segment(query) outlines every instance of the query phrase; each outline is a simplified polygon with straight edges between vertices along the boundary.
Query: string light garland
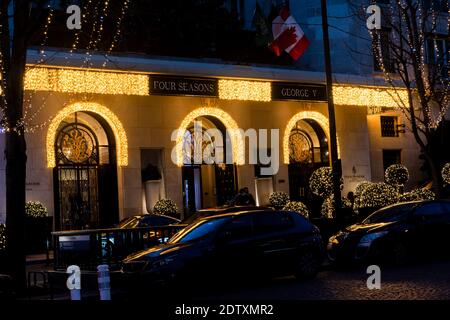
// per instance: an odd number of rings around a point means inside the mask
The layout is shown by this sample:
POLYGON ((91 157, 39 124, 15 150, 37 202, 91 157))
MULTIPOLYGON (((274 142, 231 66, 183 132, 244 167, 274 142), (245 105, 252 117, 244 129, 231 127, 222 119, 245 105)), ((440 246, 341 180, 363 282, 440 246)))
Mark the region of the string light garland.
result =
POLYGON ((233 162, 239 165, 245 164, 245 159, 244 140, 238 125, 234 119, 226 112, 220 108, 212 107, 200 107, 189 113, 183 120, 178 129, 176 140, 176 163, 179 167, 183 166, 184 159, 183 150, 183 141, 185 136, 185 132, 192 122, 197 118, 203 116, 211 116, 220 120, 225 126, 231 138, 231 142, 233 162))
POLYGON ((267 102, 271 101, 271 82, 256 81, 234 80, 230 80, 222 79, 218 81, 219 93, 219 99, 231 100, 254 101, 260 101, 267 102))
POLYGON ((406 166, 399 164, 393 164, 386 169, 385 174, 385 179, 386 183, 396 187, 402 187, 406 184, 409 179, 409 172, 406 166))
POLYGON ((71 93, 111 94, 116 95, 148 95, 149 89, 148 75, 137 74, 99 71, 71 69, 47 68, 36 67, 27 69, 24 82, 25 90, 44 91, 71 93))
POLYGON ((399 105, 406 104, 408 101, 408 93, 406 89, 400 88, 392 89, 385 87, 369 87, 355 86, 333 85, 333 100, 336 105, 355 106, 364 106, 366 107, 373 106, 389 108, 398 108, 399 105))
POLYGON ((272 207, 278 208, 282 208, 286 206, 289 202, 289 196, 287 193, 280 191, 274 191, 276 192, 272 192, 269 197, 269 202, 272 207))
POLYGON ((309 217, 309 211, 306 205, 303 203, 299 201, 289 201, 283 208, 282 210, 287 211, 291 211, 296 212, 302 215, 307 218, 309 217))
MULTIPOLYGON (((301 111, 293 116, 288 122, 285 128, 283 139, 283 160, 285 164, 289 164, 290 160, 290 155, 289 157, 290 149, 290 144, 289 140, 291 132, 296 126, 298 121, 302 120, 309 119, 316 121, 320 126, 326 134, 328 140, 330 135, 328 134, 329 126, 328 118, 319 112, 313 111, 301 111)), ((340 157, 340 149, 339 138, 336 133, 337 146, 338 150, 338 157, 340 157)))
POLYGON ((47 132, 46 144, 47 158, 47 167, 52 168, 56 166, 55 151, 55 141, 60 123, 68 116, 76 112, 91 112, 100 115, 110 125, 116 139, 116 143, 118 162, 119 166, 128 166, 128 142, 126 133, 122 124, 116 115, 106 107, 100 104, 92 102, 77 102, 72 104, 71 104, 59 111, 56 116, 52 119, 47 132))

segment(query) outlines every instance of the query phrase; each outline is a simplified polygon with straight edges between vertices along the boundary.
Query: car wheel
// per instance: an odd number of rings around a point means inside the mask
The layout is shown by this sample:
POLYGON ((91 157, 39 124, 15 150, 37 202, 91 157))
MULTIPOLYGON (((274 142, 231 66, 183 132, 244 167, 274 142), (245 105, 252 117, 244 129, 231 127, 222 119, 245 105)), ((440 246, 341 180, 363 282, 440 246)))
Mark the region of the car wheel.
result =
POLYGON ((298 261, 297 269, 295 274, 298 279, 309 279, 313 278, 317 275, 319 268, 319 261, 317 257, 311 252, 304 252, 300 257, 298 261))
POLYGON ((403 265, 408 262, 408 251, 406 245, 402 242, 396 242, 393 246, 391 252, 391 261, 393 264, 398 266, 403 265))

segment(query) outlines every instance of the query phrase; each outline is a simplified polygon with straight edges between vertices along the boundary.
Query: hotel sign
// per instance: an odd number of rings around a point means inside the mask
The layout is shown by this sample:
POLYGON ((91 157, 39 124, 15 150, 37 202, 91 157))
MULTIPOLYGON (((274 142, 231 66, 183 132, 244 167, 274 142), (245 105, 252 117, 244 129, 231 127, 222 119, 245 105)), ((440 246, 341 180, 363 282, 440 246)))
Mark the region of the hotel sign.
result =
POLYGON ((315 85, 296 83, 276 82, 272 82, 272 100, 285 100, 304 101, 302 100, 311 101, 327 101, 327 94, 325 85, 315 85))
POLYGON ((217 79, 199 78, 189 78, 169 76, 150 76, 150 95, 165 95, 188 96, 199 96, 218 97, 218 83, 217 79))

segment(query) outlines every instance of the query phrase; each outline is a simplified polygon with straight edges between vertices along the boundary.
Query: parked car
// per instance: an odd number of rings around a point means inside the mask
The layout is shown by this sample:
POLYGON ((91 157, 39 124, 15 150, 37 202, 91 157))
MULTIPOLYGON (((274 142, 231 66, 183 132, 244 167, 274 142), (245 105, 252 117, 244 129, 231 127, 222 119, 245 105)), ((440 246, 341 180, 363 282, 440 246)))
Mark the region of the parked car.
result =
POLYGON ((191 223, 200 218, 208 217, 221 214, 237 212, 244 211, 259 211, 263 210, 268 211, 266 210, 273 211, 273 208, 269 207, 257 206, 224 206, 222 207, 212 208, 208 208, 199 210, 193 214, 186 218, 181 221, 180 224, 187 225, 191 224, 191 223))
POLYGON ((267 211, 262 210, 228 213, 199 219, 173 236, 167 243, 138 252, 127 257, 122 263, 122 271, 131 281, 137 280, 139 285, 144 279, 153 282, 162 282, 166 283, 173 279, 181 281, 185 280, 197 282, 212 280, 234 279, 256 275, 272 275, 293 274, 299 278, 314 277, 318 271, 324 253, 322 240, 319 230, 305 218, 296 212, 274 211, 267 211))
POLYGON ((142 214, 140 215, 135 215, 124 219, 118 224, 118 228, 124 229, 128 228, 151 227, 158 226, 162 226, 181 223, 180 220, 172 217, 168 216, 153 214, 142 214))
POLYGON ((352 225, 339 232, 330 238, 327 246, 328 258, 334 262, 345 262, 366 261, 387 262, 397 264, 402 264, 413 258, 426 254, 441 254, 448 251, 448 244, 450 232, 450 201, 440 200, 422 201, 410 202, 389 206, 381 209, 372 214, 360 223, 352 225))

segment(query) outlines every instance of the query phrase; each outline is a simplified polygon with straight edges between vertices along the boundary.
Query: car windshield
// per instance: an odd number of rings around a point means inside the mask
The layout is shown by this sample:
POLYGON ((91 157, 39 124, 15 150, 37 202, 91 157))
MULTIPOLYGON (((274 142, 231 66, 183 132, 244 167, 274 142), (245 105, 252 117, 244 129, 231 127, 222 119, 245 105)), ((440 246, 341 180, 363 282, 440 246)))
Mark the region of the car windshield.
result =
POLYGON ((127 218, 119 223, 118 227, 123 229, 130 228, 136 228, 138 225, 141 219, 142 218, 138 216, 135 216, 127 218))
POLYGON ((406 204, 404 205, 400 205, 392 207, 381 209, 377 211, 365 219, 362 223, 366 225, 369 224, 378 223, 393 222, 402 220, 406 218, 413 210, 418 204, 406 204))
POLYGON ((197 239, 205 237, 211 234, 217 230, 224 222, 228 218, 224 217, 225 218, 220 218, 208 220, 201 220, 194 224, 190 226, 183 229, 172 237, 169 241, 169 243, 183 243, 197 239))

